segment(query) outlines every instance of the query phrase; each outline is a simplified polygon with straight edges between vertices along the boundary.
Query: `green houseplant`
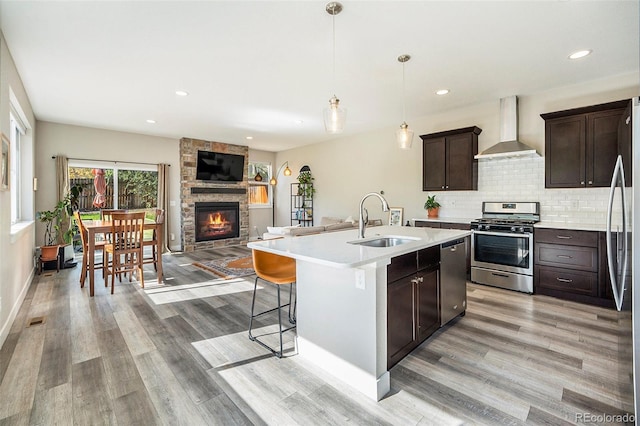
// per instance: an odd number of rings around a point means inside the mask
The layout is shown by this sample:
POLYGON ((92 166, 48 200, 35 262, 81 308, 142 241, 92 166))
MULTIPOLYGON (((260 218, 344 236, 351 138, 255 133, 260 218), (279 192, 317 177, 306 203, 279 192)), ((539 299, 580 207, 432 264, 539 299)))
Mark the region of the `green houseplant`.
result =
POLYGON ((313 181, 314 179, 310 171, 302 171, 297 178, 299 184, 298 195, 304 195, 305 198, 312 198, 316 190, 313 185, 313 181))
POLYGON ((433 196, 427 196, 427 199, 424 205, 424 207, 427 211, 428 215, 428 217, 438 217, 439 211, 439 209, 441 206, 439 202, 435 200, 436 195, 431 195, 433 196))
POLYGON ((81 185, 73 185, 64 198, 58 202, 52 210, 43 211, 37 212, 37 217, 41 222, 45 224, 44 243, 43 247, 52 246, 56 247, 63 243, 70 244, 77 231, 77 226, 74 224, 70 224, 70 219, 75 209, 77 209, 79 197, 83 189, 81 185))

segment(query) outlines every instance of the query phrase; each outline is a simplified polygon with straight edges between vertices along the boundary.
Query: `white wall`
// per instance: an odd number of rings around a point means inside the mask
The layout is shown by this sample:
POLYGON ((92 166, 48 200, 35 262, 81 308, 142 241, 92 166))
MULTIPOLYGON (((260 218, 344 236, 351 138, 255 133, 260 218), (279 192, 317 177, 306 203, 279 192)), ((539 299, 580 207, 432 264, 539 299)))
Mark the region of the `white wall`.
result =
MULTIPOLYGON (((394 137, 395 128, 389 128, 278 153, 277 164, 288 161, 294 173, 290 178, 281 178, 277 187, 279 200, 288 199, 289 183, 294 181, 301 166, 308 163, 315 178, 314 216, 318 222, 322 216, 357 217, 359 201, 366 192, 383 191, 391 207, 404 207, 404 219, 426 217, 423 207, 427 195, 422 189, 422 142, 419 135, 476 125, 483 130, 479 137, 479 152, 499 142, 499 98, 492 102, 474 105, 421 118, 408 118, 409 125, 415 132, 412 150, 404 151, 397 148, 394 137)), ((605 192, 597 189, 579 190, 544 190, 544 157, 515 167, 512 162, 479 163, 479 191, 436 192, 438 201, 444 205, 440 212, 442 217, 475 217, 480 215, 482 202, 497 197, 504 199, 510 197, 542 202, 544 220, 562 221, 577 212, 586 216, 592 206, 584 204, 593 199, 598 215, 604 207, 600 200, 605 192), (554 217, 555 206, 560 204, 564 210, 554 217), (498 180, 490 172, 493 168, 501 176, 498 180), (524 178, 518 178, 523 171, 529 174, 524 178), (523 191, 523 179, 529 186, 523 191)), ((632 73, 532 94, 517 94, 519 99, 519 140, 536 148, 544 156, 544 121, 539 114, 629 98, 640 94, 638 73, 632 73)), ((388 220, 387 213, 383 213, 377 200, 373 199, 366 202, 370 217, 388 220)), ((289 204, 279 204, 276 209, 277 222, 280 226, 289 224, 289 204)))
MULTIPOLYGON (((36 193, 36 211, 51 209, 56 204, 55 177, 55 161, 51 156, 64 155, 69 158, 95 160, 133 162, 156 164, 161 163, 170 164, 169 200, 175 201, 175 206, 170 206, 167 216, 170 226, 168 239, 173 232, 175 239, 169 242, 171 250, 180 250, 180 182, 179 141, 172 139, 55 123, 38 121, 36 129, 38 136, 36 148, 36 176, 38 180, 38 189, 36 193)), ((41 245, 44 231, 41 223, 36 224, 36 242, 41 245)))
MULTIPOLYGON (((0 192, 0 347, 7 337, 14 319, 23 300, 34 272, 34 260, 35 238, 33 222, 29 221, 21 225, 21 231, 16 232, 16 228, 11 228, 11 199, 9 191, 0 192)), ((9 137, 10 88, 14 94, 21 108, 26 116, 27 125, 31 128, 24 137, 32 140, 35 136, 35 120, 30 103, 3 36, 0 36, 0 131, 9 137)), ((25 152, 25 163, 33 167, 33 152, 25 152)), ((27 182, 23 196, 28 198, 32 196, 31 183, 27 182)), ((33 218, 33 211, 28 211, 23 214, 28 218, 33 218)), ((28 199, 26 205, 33 205, 32 201, 28 199)))

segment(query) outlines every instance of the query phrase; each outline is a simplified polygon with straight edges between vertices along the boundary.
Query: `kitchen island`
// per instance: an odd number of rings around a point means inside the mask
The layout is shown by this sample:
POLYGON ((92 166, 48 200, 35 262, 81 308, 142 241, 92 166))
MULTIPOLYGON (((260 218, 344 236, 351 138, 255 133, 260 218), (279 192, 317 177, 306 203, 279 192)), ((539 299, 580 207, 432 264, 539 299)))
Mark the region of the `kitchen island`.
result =
MULTIPOLYGON (((395 257, 469 236, 469 231, 444 229, 383 226, 367 229, 364 239, 358 239, 357 230, 350 230, 299 237, 293 237, 249 243, 247 247, 296 259, 297 275, 296 295, 297 299, 297 347, 299 355, 319 366, 375 400, 380 400, 390 389, 390 380, 387 368, 387 267, 395 257), (386 247, 371 247, 353 242, 361 243, 376 239, 382 236, 392 236, 403 240, 402 244, 386 247)), ((466 268, 463 262, 459 268, 466 268)))

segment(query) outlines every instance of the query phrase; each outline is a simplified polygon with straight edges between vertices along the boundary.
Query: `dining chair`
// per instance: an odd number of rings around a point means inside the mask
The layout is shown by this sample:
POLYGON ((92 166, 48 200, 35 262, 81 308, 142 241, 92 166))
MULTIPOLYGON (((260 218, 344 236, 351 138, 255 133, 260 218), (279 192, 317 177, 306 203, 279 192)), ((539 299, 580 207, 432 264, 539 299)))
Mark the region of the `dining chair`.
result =
POLYGON ((262 346, 269 350, 278 358, 282 358, 283 352, 283 341, 282 337, 283 333, 296 328, 295 311, 295 307, 292 314, 292 301, 293 285, 296 280, 296 263, 295 259, 266 252, 258 250, 252 250, 253 265, 256 274, 251 309, 248 335, 250 340, 258 343, 262 346), (253 320, 257 317, 278 310, 279 342, 279 351, 269 346, 252 334, 253 320), (277 301, 278 305, 274 308, 255 314, 254 312, 256 299, 257 285, 259 278, 267 283, 275 286, 277 290, 277 301), (281 309, 288 306, 288 321, 294 325, 283 330, 281 309), (281 293, 280 288, 284 285, 289 285, 289 303, 282 305, 281 300, 281 293))
MULTIPOLYGON (((143 241, 143 247, 151 247, 151 257, 143 257, 143 264, 153 264, 155 270, 157 271, 158 256, 162 256, 162 247, 159 247, 158 232, 157 228, 154 228, 150 238, 145 238, 143 241)), ((156 214, 155 221, 158 226, 164 226, 165 215, 165 211, 162 209, 156 209, 156 214)))
POLYGON ((130 213, 113 213, 111 219, 111 232, 112 240, 104 246, 105 256, 104 262, 107 266, 106 281, 111 275, 111 293, 114 294, 115 280, 115 274, 121 275, 128 272, 133 273, 135 272, 142 288, 144 288, 143 261, 143 239, 145 212, 134 212, 130 213))
POLYGON ((80 276, 80 280, 81 288, 83 288, 87 273, 89 272, 89 256, 95 256, 95 252, 102 251, 102 261, 98 262, 94 262, 94 269, 103 269, 103 277, 105 277, 104 256, 104 251, 105 241, 94 241, 94 253, 89 253, 88 240, 88 232, 85 227, 79 211, 74 211, 74 217, 78 226, 82 244, 82 251, 83 255, 82 260, 82 268, 80 276))
POLYGON ((113 213, 124 213, 128 212, 124 209, 101 209, 100 214, 101 212, 101 220, 106 221, 111 221, 113 213))

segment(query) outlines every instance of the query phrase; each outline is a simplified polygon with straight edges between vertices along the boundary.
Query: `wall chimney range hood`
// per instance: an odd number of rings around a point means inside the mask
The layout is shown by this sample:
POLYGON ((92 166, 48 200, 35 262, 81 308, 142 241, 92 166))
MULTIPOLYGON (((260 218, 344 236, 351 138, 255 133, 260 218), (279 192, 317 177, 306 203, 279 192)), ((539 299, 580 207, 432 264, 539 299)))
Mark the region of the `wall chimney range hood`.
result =
POLYGON ((512 96, 500 99, 500 142, 483 151, 474 157, 477 159, 491 159, 533 156, 540 156, 535 149, 517 140, 518 132, 518 109, 516 96, 512 96))

